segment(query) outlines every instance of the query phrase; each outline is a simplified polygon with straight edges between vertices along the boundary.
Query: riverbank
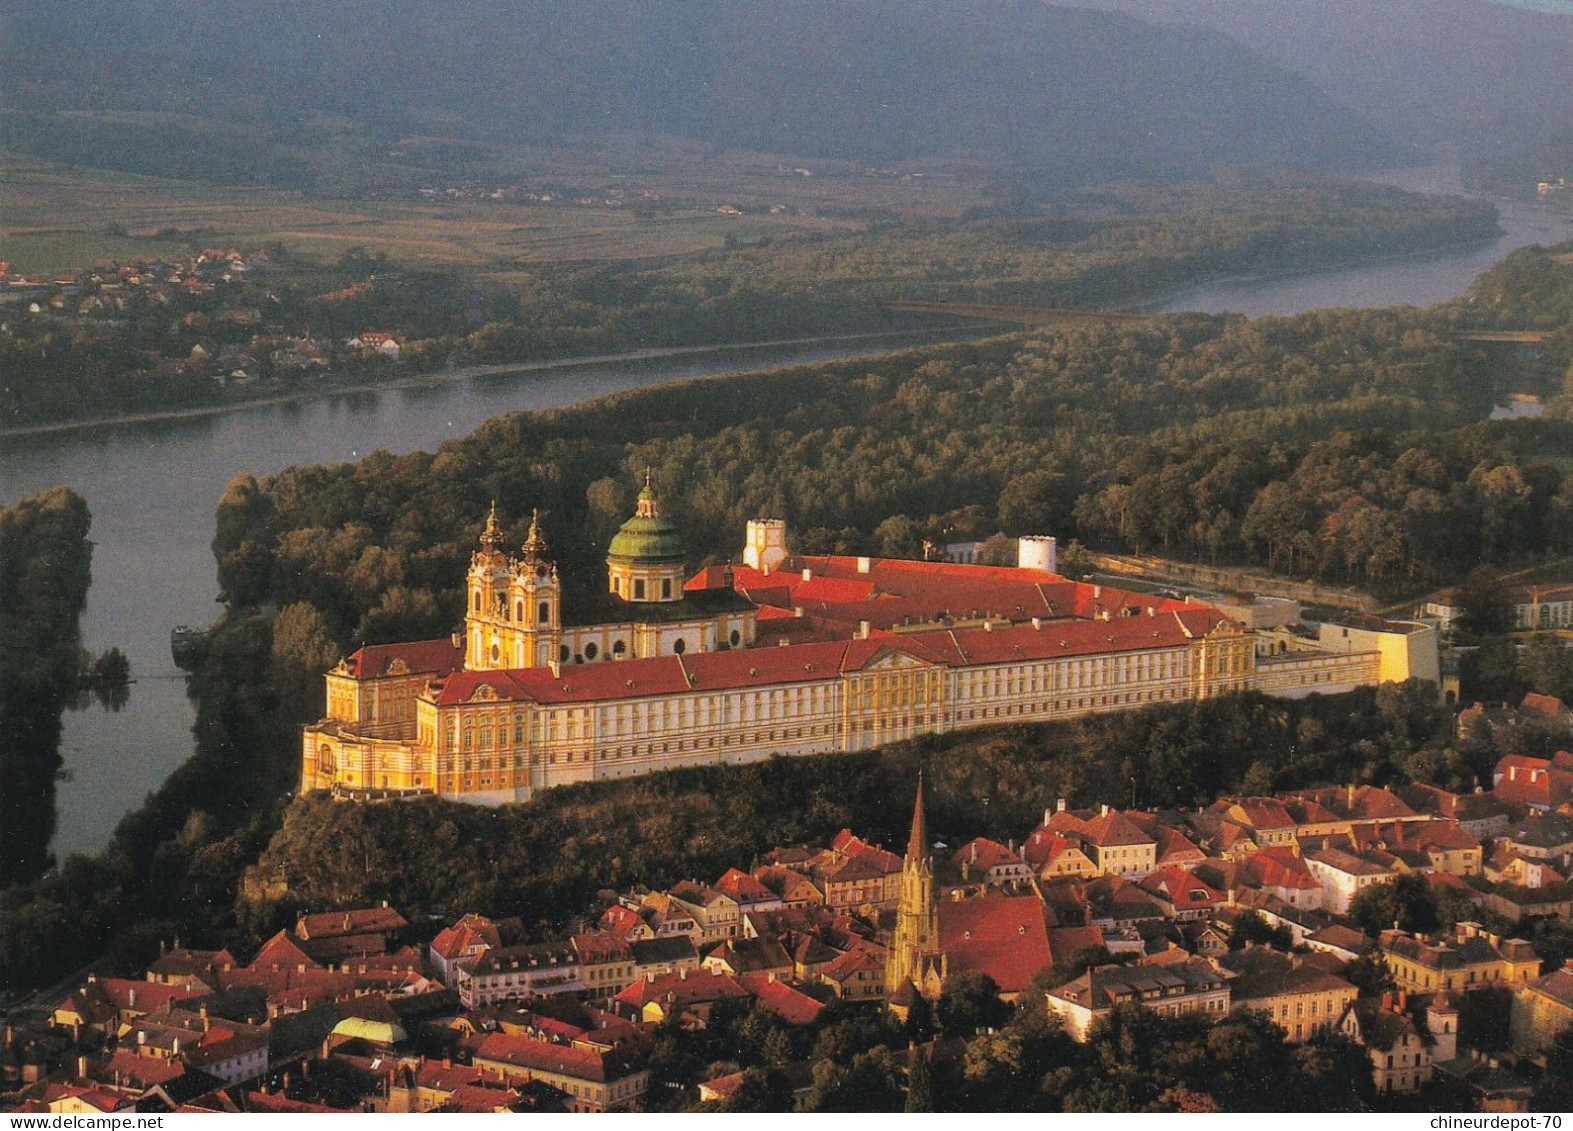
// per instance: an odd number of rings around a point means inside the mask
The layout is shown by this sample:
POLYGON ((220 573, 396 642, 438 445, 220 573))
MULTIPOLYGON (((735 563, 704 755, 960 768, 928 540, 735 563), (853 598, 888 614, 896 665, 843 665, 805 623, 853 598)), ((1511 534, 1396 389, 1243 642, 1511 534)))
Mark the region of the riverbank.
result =
POLYGON ((973 336, 983 327, 973 324, 965 326, 947 325, 930 330, 906 329, 771 340, 678 347, 658 347, 612 354, 585 355, 535 361, 459 366, 376 381, 352 381, 242 399, 221 404, 108 415, 84 419, 0 428, 0 438, 44 435, 123 425, 198 418, 315 401, 352 394, 425 387, 489 376, 500 376, 565 369, 717 355, 732 352, 832 345, 897 338, 973 336))

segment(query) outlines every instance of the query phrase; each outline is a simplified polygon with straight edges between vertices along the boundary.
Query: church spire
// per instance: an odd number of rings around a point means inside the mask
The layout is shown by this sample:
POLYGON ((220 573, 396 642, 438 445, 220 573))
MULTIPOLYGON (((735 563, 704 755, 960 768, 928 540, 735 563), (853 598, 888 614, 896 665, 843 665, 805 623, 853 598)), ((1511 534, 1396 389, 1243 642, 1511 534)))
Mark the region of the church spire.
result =
POLYGON ((929 851, 929 841, 926 822, 924 790, 922 772, 920 768, 919 772, 913 818, 906 855, 907 860, 916 862, 927 856, 929 851))
POLYGON ((502 545, 503 537, 497 518, 497 509, 495 500, 493 500, 490 508, 485 527, 480 537, 480 542, 489 551, 495 551, 502 545))
POLYGON ((540 530, 539 510, 535 508, 532 512, 532 518, 527 537, 522 546, 526 562, 533 564, 544 560, 548 556, 549 547, 540 530))

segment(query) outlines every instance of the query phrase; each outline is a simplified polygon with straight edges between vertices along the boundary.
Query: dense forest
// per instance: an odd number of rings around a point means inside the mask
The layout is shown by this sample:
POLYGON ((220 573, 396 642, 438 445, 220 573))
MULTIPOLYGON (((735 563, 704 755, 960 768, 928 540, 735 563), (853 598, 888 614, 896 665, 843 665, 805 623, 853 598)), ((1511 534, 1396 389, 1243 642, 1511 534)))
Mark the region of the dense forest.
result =
POLYGON ((91 544, 88 540, 90 517, 84 499, 66 488, 56 488, 0 509, 0 655, 7 657, 0 669, 0 830, 0 889, 35 879, 53 862, 48 847, 55 828, 56 781, 63 763, 59 751, 62 715, 78 690, 83 663, 78 626, 90 585, 91 544))
POLYGON ((1003 191, 997 215, 903 223, 886 217, 864 233, 759 240, 663 262, 520 265, 521 282, 484 281, 472 272, 397 269, 382 256, 351 248, 334 264, 311 263, 276 246, 272 266, 249 275, 210 279, 211 290, 117 288, 114 302, 90 317, 10 308, 0 329, 0 422, 22 424, 207 404, 329 387, 332 379, 275 363, 273 352, 297 338, 312 338, 329 373, 353 381, 373 381, 465 363, 504 363, 687 345, 756 341, 913 326, 879 305, 888 299, 1084 307, 1128 304, 1219 277, 1311 268, 1370 256, 1402 254, 1487 239, 1496 232, 1494 209, 1477 203, 1299 176, 1235 173, 1192 184, 1124 186, 1055 194, 1045 201, 1003 191), (344 343, 372 327, 408 338, 403 365, 363 357, 344 343), (238 366, 262 380, 228 387, 224 379, 238 366))

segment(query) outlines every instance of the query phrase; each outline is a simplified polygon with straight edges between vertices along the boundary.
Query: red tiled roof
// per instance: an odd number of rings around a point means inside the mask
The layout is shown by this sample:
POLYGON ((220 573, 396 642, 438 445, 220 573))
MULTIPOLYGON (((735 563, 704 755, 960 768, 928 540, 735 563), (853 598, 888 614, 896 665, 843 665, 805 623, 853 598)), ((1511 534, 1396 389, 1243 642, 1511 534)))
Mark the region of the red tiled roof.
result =
POLYGON ((304 915, 298 920, 296 932, 299 937, 309 939, 331 938, 344 935, 401 930, 409 926, 408 921, 397 911, 389 907, 375 907, 304 915))
POLYGON ((107 1071, 110 1079, 133 1084, 145 1088, 164 1083, 184 1075, 188 1069, 184 1064, 163 1057, 141 1056, 124 1048, 114 1053, 107 1065, 107 1071))
POLYGON ((1156 844, 1156 840, 1129 818, 1116 810, 1086 822, 1085 840, 1100 847, 1147 844, 1156 844))
POLYGON ((319 964, 308 955, 286 932, 281 930, 266 942, 248 966, 247 970, 284 969, 297 969, 303 966, 308 969, 320 969, 319 964))
POLYGON ((1552 808, 1573 797, 1573 764, 1565 752, 1558 752, 1557 756, 1550 760, 1522 755, 1507 755, 1498 762, 1493 772, 1493 794, 1500 799, 1516 804, 1552 808))
POLYGON ((599 1083, 603 1083, 630 1074, 624 1056, 577 1047, 545 1042, 524 1036, 496 1033, 487 1036, 475 1053, 475 1058, 538 1072, 554 1073, 599 1083))
POLYGON ((664 1002, 669 998, 678 1006, 715 1001, 723 998, 748 996, 747 992, 732 975, 720 974, 701 969, 654 976, 647 975, 616 994, 616 1000, 641 1008, 651 1002, 664 1002))
POLYGON ((877 955, 864 947, 848 950, 822 968, 820 973, 823 978, 838 983, 844 982, 860 972, 882 969, 884 964, 877 955))
POLYGON ((766 974, 745 974, 738 975, 737 981, 755 997, 757 1007, 769 1010, 778 1014, 790 1025, 806 1025, 815 1020, 823 1008, 823 1004, 777 979, 773 979, 766 974))
POLYGON ((1138 886, 1150 893, 1164 895, 1177 912, 1200 910, 1219 905, 1225 901, 1224 895, 1184 870, 1176 867, 1167 867, 1154 872, 1143 878, 1138 886))
POLYGON ((431 951, 447 961, 461 957, 472 948, 482 946, 495 948, 502 946, 499 932, 495 924, 482 916, 467 915, 456 924, 445 928, 437 934, 430 945, 431 951))
POLYGON ((984 837, 977 837, 960 848, 952 856, 952 863, 958 867, 965 865, 974 873, 981 873, 998 866, 1024 863, 1022 858, 1005 845, 984 837))
POLYGON ((1260 850, 1241 861, 1237 873, 1248 885, 1260 887, 1275 887, 1300 890, 1315 890, 1321 887, 1304 862, 1292 849, 1281 846, 1273 846, 1260 850))
POLYGON ((153 1012, 173 1002, 199 997, 208 992, 207 987, 199 984, 167 984, 135 979, 106 978, 99 980, 97 984, 107 1000, 120 1010, 147 1013, 153 1012))
POLYGON ((396 660, 403 661, 408 673, 440 675, 458 670, 463 664, 464 644, 455 644, 451 636, 439 639, 396 644, 363 646, 347 660, 352 675, 358 679, 383 677, 396 660))
POLYGON ((1537 715, 1548 718, 1555 718, 1566 713, 1566 707, 1560 699, 1554 696, 1531 692, 1526 694, 1519 707, 1520 711, 1537 715))
POLYGON ((1079 950, 1094 947, 1101 947, 1105 945, 1105 937, 1100 926, 1081 926, 1079 927, 1057 927, 1048 929, 1047 934, 1052 959, 1054 963, 1066 961, 1079 950))
POLYGON ((716 889, 723 892, 741 902, 769 901, 776 898, 775 894, 755 877, 734 867, 727 870, 714 885, 716 889))
POLYGON ((1042 903, 1035 897, 1023 897, 983 897, 939 902, 940 949, 946 954, 951 974, 974 972, 990 975, 1003 992, 1023 991, 1035 973, 1052 964, 1042 903))

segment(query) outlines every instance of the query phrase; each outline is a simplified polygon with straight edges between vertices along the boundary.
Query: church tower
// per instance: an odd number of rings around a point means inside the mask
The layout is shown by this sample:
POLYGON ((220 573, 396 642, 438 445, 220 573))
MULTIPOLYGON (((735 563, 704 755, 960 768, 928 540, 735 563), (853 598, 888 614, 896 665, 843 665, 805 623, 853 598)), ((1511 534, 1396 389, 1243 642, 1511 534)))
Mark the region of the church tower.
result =
POLYGON ((609 546, 608 561, 609 592, 625 601, 637 603, 675 602, 683 599, 684 566, 686 551, 681 534, 675 524, 663 517, 647 471, 644 486, 638 497, 636 514, 623 524, 609 546))
POLYGON ((894 942, 888 959, 886 975, 887 998, 895 1004, 913 990, 928 997, 936 994, 944 973, 944 961, 939 949, 938 910, 935 897, 933 867, 927 831, 923 783, 920 771, 910 835, 903 866, 894 942))
POLYGON ((519 560, 501 552, 503 537, 493 504, 468 573, 466 621, 466 669, 471 671, 541 667, 558 657, 561 620, 559 578, 540 528, 538 511, 534 515, 519 560))
POLYGON ((549 548, 540 530, 539 512, 535 510, 519 561, 515 563, 510 591, 514 629, 509 640, 513 647, 512 668, 542 667, 559 658, 561 627, 561 591, 556 565, 551 561, 549 548))
POLYGON ((507 617, 511 562, 501 549, 503 537, 497 518, 496 505, 494 501, 479 539, 480 549, 473 553, 467 579, 466 628, 466 648, 465 667, 471 671, 508 666, 504 646, 499 630, 507 617))

